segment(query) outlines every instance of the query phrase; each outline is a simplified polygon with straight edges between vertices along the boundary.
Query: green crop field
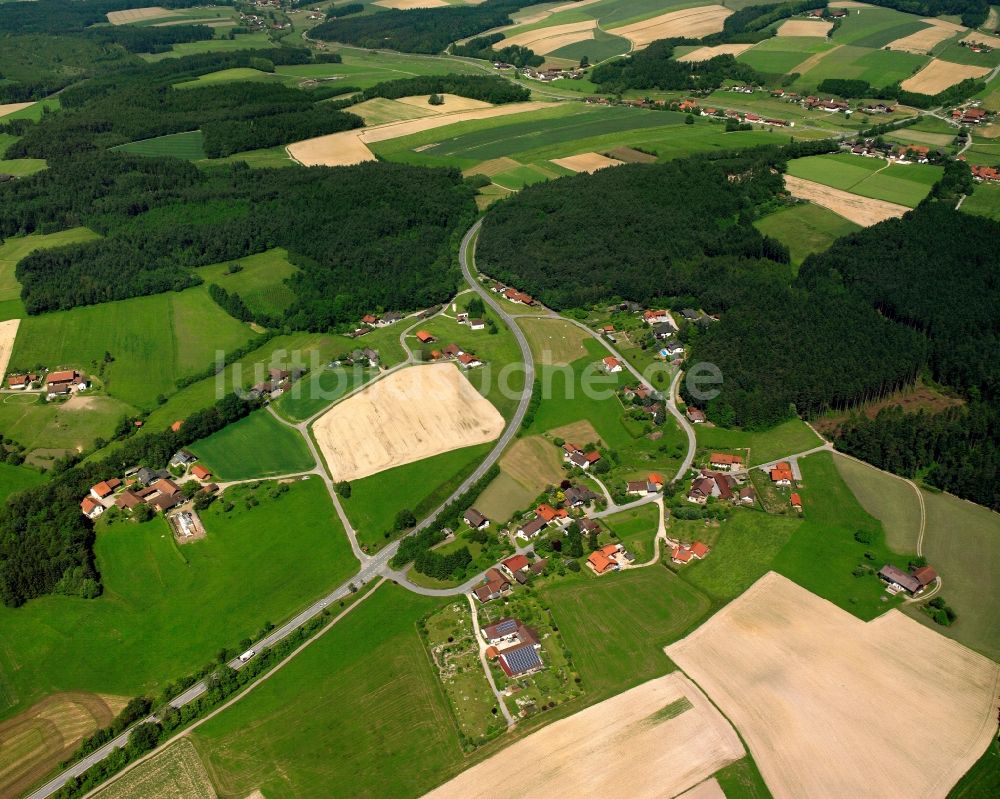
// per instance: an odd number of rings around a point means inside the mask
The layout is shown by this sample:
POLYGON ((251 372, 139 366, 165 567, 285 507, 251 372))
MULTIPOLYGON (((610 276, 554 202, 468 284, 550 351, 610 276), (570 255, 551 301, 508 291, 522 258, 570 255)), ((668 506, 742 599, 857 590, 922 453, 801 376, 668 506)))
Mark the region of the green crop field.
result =
POLYGON ((672 670, 672 665, 663 652, 663 647, 680 638, 708 612, 711 603, 706 596, 659 565, 613 574, 596 579, 581 579, 557 584, 543 593, 582 679, 589 701, 598 701, 672 670))
POLYGON ((289 156, 284 146, 280 146, 246 151, 216 159, 201 159, 194 162, 198 167, 207 167, 225 165, 235 163, 244 163, 253 168, 280 168, 298 165, 289 156))
POLYGON ((921 164, 891 165, 880 159, 867 159, 844 154, 811 156, 790 161, 788 165, 788 174, 864 196, 913 207, 917 205, 927 196, 932 186, 943 174, 943 167, 921 164))
POLYGON ((982 183, 977 186, 973 194, 965 199, 962 205, 962 210, 967 213, 988 217, 1000 221, 1000 184, 990 184, 982 183))
POLYGON ((192 738, 216 783, 225 795, 245 796, 257 788, 267 797, 358 795, 363 796, 405 796, 422 794, 466 766, 454 721, 416 626, 419 619, 442 603, 384 584, 293 661, 242 700, 200 727, 192 738))
POLYGON ((167 156, 190 160, 206 159, 203 147, 203 133, 199 130, 166 135, 150 139, 132 142, 117 147, 113 149, 133 154, 151 157, 162 157, 167 156))
POLYGON ((276 476, 307 471, 315 466, 304 440, 299 432, 278 420, 264 409, 255 411, 245 418, 226 427, 189 447, 213 473, 214 479, 224 481, 276 476))
POLYGON ((376 376, 377 370, 367 368, 341 367, 328 368, 323 365, 297 382, 276 401, 272 403, 272 407, 285 418, 294 422, 304 421, 330 405, 352 390, 376 376))
POLYGON ((18 262, 36 250, 56 247, 83 242, 99 238, 98 234, 86 228, 78 227, 46 235, 38 234, 9 238, 0 243, 0 319, 21 318, 26 314, 20 299, 21 287, 15 276, 15 270, 18 262))
POLYGON ((392 530, 396 514, 403 509, 411 509, 419 519, 443 502, 469 472, 485 458, 494 444, 487 443, 459 449, 386 470, 371 476, 351 481, 351 498, 342 501, 344 509, 356 530, 359 543, 371 554, 400 534, 392 530))
POLYGON ((854 45, 860 47, 881 48, 890 42, 927 28, 927 24, 920 21, 919 17, 886 8, 866 7, 862 9, 851 9, 848 17, 844 18, 832 38, 835 44, 854 45))
MULTIPOLYGON (((712 551, 705 560, 693 562, 678 569, 678 574, 721 605, 738 596, 769 570, 778 554, 799 529, 801 522, 793 518, 770 515, 757 510, 741 509, 721 524, 715 534, 708 534, 701 522, 696 525, 702 529, 695 532, 693 527, 684 527, 685 532, 689 530, 695 535, 682 534, 682 538, 698 537, 711 545, 712 551)), ((677 529, 668 529, 668 535, 678 535, 677 529)))
POLYGON ((155 407, 157 395, 174 393, 176 379, 205 369, 214 363, 216 352, 238 347, 254 335, 248 326, 232 318, 210 299, 205 286, 197 286, 187 290, 75 308, 22 319, 11 359, 11 368, 32 368, 36 365, 76 367, 98 376, 107 352, 115 360, 103 365, 103 382, 110 395, 141 408, 155 407))
POLYGON ((606 32, 599 28, 594 31, 594 39, 566 45, 550 53, 546 57, 568 59, 578 63, 585 55, 590 63, 597 63, 620 54, 628 53, 631 45, 627 39, 606 32))
POLYGON ((295 296, 287 281, 298 269, 288 261, 288 252, 279 248, 235 260, 243 268, 239 271, 230 273, 231 261, 197 268, 196 273, 208 283, 215 283, 230 292, 237 292, 252 311, 279 317, 294 301, 295 296))
POLYGON ((257 69, 240 67, 221 70, 205 74, 193 79, 174 84, 174 88, 184 89, 199 88, 206 85, 242 81, 262 81, 267 82, 282 81, 281 76, 274 73, 268 73, 257 69))
POLYGON ((289 484, 289 490, 274 500, 269 493, 275 484, 265 483, 254 492, 260 504, 248 510, 244 500, 249 488, 230 489, 235 507, 226 514, 219 501, 201 514, 208 534, 205 539, 178 547, 162 518, 140 525, 127 521, 99 525, 95 549, 105 588, 103 596, 89 600, 49 594, 18 608, 0 607, 0 636, 7 643, 0 651, 0 682, 12 687, 15 704, 0 710, 6 716, 55 691, 80 690, 129 696, 152 690, 211 661, 220 647, 235 646, 242 637, 254 635, 268 620, 276 624, 351 575, 358 566, 320 479, 289 484))
POLYGON ((914 489, 902 479, 850 458, 839 455, 833 459, 840 475, 866 511, 881 521, 885 532, 887 545, 896 552, 905 553, 916 551, 921 521, 919 500, 914 489))
POLYGON ((16 466, 5 463, 0 463, 0 502, 5 502, 8 496, 44 482, 44 477, 40 472, 21 466, 16 466))
POLYGON ((150 54, 140 54, 145 61, 158 61, 168 58, 174 58, 209 52, 226 52, 244 49, 258 49, 274 47, 275 45, 270 39, 266 32, 239 34, 233 39, 223 38, 214 38, 209 40, 183 43, 174 45, 170 50, 164 53, 150 54))
POLYGON ((276 74, 302 79, 326 79, 333 78, 343 81, 345 85, 367 88, 383 81, 417 76, 455 73, 460 74, 484 74, 483 65, 454 58, 412 55, 385 51, 369 51, 351 48, 340 48, 343 63, 337 64, 317 64, 276 66, 276 74))
POLYGON ((749 459, 750 465, 762 464, 782 457, 809 450, 822 444, 818 436, 803 422, 797 419, 793 419, 762 432, 754 432, 707 426, 703 424, 695 425, 698 447, 707 450, 728 450, 749 448, 749 459))
POLYGON ((974 765, 952 789, 948 795, 948 799, 991 799, 1000 793, 1000 743, 995 738, 990 744, 986 751, 974 765))
POLYGON ((768 74, 782 75, 790 73, 801 63, 812 56, 830 51, 834 47, 825 39, 818 37, 774 37, 761 42, 738 56, 737 60, 748 65, 761 72, 768 74))
POLYGON ((958 41, 962 36, 958 36, 934 49, 934 56, 944 61, 966 65, 993 68, 1000 64, 1000 50, 994 49, 989 53, 982 52, 978 53, 974 52, 968 47, 961 46, 958 41))
POLYGON ((859 226, 820 206, 810 203, 804 203, 785 208, 754 221, 755 226, 762 233, 780 241, 789 247, 792 265, 798 267, 811 254, 825 251, 836 239, 861 229, 859 226))
POLYGON ((43 159, 22 158, 24 159, 18 159, 6 160, 0 159, 0 174, 10 174, 20 178, 29 176, 47 168, 47 161, 43 159))
POLYGON ((123 777, 97 793, 94 799, 151 799, 155 797, 181 799, 218 799, 209 777, 192 743, 187 739, 181 739, 143 763, 123 777))
POLYGON ((774 570, 866 621, 901 603, 901 596, 889 600, 875 572, 888 562, 906 569, 910 553, 898 554, 888 548, 881 523, 864 510, 840 476, 829 453, 823 452, 799 460, 803 480, 796 486, 804 501, 803 521, 773 561, 774 570), (854 536, 859 530, 871 534, 871 544, 859 543, 854 536), (862 576, 854 576, 852 572, 860 564, 874 570, 862 576), (873 557, 864 557, 868 551, 873 557))
POLYGON ((795 83, 795 87, 808 88, 816 87, 823 80, 829 78, 845 78, 865 80, 877 87, 883 87, 908 78, 929 61, 927 56, 900 51, 875 50, 851 45, 843 45, 826 54, 815 66, 804 73, 795 83))

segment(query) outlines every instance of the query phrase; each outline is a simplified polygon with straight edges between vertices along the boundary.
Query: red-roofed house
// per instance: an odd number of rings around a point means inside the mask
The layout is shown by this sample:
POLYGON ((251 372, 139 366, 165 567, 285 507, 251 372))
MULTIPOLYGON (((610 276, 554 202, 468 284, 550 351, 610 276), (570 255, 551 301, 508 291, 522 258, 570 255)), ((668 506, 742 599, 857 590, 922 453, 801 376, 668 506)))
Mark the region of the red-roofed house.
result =
POLYGON ((622 372, 622 364, 616 357, 608 356, 602 360, 604 371, 610 374, 622 372))
POLYGON ((362 324, 369 325, 375 325, 379 321, 378 317, 371 314, 365 314, 361 319, 362 324))
POLYGON ((121 486, 121 481, 117 478, 111 478, 105 481, 101 481, 90 488, 90 495, 96 500, 100 500, 108 498, 113 494, 114 490, 121 486))
POLYGON ((91 497, 87 496, 81 501, 81 511, 88 519, 94 519, 104 512, 104 506, 91 497))
POLYGON ((425 344, 430 343, 435 341, 435 337, 426 330, 419 330, 415 335, 420 342, 425 344))
POLYGON ((802 502, 799 493, 792 493, 790 497, 790 503, 793 509, 799 512, 803 511, 802 510, 802 502))
POLYGON ((475 356, 464 352, 458 356, 458 360, 464 369, 469 369, 482 366, 482 361, 475 356))
POLYGON ((522 554, 517 554, 501 562, 501 568, 512 577, 517 572, 523 572, 530 566, 530 562, 526 556, 522 554))
POLYGON ((779 466, 774 467, 770 473, 771 479, 774 484, 780 486, 790 486, 793 478, 793 475, 790 468, 781 468, 780 463, 779 466))
POLYGON ((710 465, 714 468, 729 470, 742 469, 743 461, 742 456, 723 453, 713 453, 710 457, 710 465))
POLYGON ((196 464, 191 467, 191 474, 196 478, 203 481, 211 478, 212 474, 210 471, 200 464, 196 464))
POLYGON ((592 552, 588 557, 587 564, 597 575, 601 575, 619 568, 619 566, 603 549, 592 552))

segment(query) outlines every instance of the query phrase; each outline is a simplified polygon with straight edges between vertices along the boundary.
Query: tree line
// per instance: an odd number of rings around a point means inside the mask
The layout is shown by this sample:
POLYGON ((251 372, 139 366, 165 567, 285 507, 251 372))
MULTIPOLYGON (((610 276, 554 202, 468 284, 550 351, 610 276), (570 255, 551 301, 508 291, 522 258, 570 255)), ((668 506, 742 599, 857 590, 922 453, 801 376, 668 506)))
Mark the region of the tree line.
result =
POLYGON ((678 39, 666 39, 654 42, 645 49, 619 60, 609 61, 592 68, 589 78, 605 93, 620 93, 630 89, 647 90, 651 89, 668 90, 701 91, 706 92, 719 88, 727 79, 745 83, 759 83, 763 78, 751 67, 738 61, 730 54, 720 55, 703 62, 680 62, 673 58, 675 48, 684 44, 698 43, 698 40, 678 39))
MULTIPOLYGON (((137 0, 36 0, 29 5, 18 7, 0 3, 0 30, 10 34, 33 33, 65 34, 83 31, 94 25, 107 23, 107 12, 143 7, 137 0)), ((170 9, 192 8, 204 4, 204 0, 164 0, 157 5, 170 9)), ((225 6, 232 5, 232 0, 213 0, 214 5, 225 6)))
POLYGON ((493 46, 505 38, 504 33, 495 33, 484 36, 476 37, 462 44, 456 44, 452 46, 451 51, 454 55, 491 61, 497 61, 509 64, 520 68, 541 66, 545 59, 528 48, 520 45, 509 45, 496 51, 493 46))
POLYGON ((471 75, 450 74, 421 76, 385 81, 364 90, 357 99, 363 101, 377 97, 391 99, 410 96, 448 93, 495 104, 527 101, 531 94, 530 90, 499 77, 490 75, 471 75))

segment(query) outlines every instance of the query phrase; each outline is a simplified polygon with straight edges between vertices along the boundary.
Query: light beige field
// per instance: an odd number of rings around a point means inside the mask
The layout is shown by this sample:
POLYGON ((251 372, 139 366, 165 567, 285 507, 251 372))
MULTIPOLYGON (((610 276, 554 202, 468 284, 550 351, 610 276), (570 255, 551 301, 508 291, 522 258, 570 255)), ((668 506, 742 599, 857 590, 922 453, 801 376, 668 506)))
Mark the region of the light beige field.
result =
POLYGON ((173 15, 177 12, 161 7, 157 7, 147 7, 108 12, 106 16, 109 22, 114 25, 120 25, 162 17, 168 17, 173 15))
POLYGON ((929 24, 929 27, 893 41, 885 45, 886 49, 898 50, 928 55, 933 47, 951 37, 959 30, 965 29, 945 21, 929 18, 920 20, 929 24))
POLYGON ((334 480, 352 480, 459 448, 492 441, 499 436, 504 427, 504 420, 492 404, 481 396, 454 364, 440 363, 405 368, 375 383, 333 407, 314 424, 314 434, 334 480))
POLYGON ((680 10, 664 14, 619 28, 609 29, 610 33, 629 39, 636 48, 644 47, 656 40, 665 38, 684 36, 691 38, 699 38, 722 30, 724 20, 734 12, 720 5, 711 5, 680 10))
MULTIPOLYGON (((960 41, 966 42, 984 44, 995 48, 1000 45, 1000 37, 982 32, 973 30, 960 41)), ((997 13, 994 8, 991 13, 997 13)))
POLYGON ((713 777, 692 788, 681 795, 678 799, 726 799, 726 796, 717 780, 713 777))
POLYGON ((714 57, 727 54, 737 56, 749 49, 754 45, 744 43, 742 44, 725 44, 713 46, 706 46, 697 48, 677 58, 677 61, 684 62, 693 62, 706 61, 714 57))
POLYGON ((0 104, 0 118, 32 106, 34 101, 30 102, 12 103, 0 104))
POLYGON ((127 702, 124 698, 79 692, 67 692, 49 696, 25 711, 0 724, 0 797, 8 799, 19 795, 71 753, 85 736, 110 723, 116 714, 122 710, 127 702))
POLYGON ((985 76, 990 72, 990 68, 956 64, 933 58, 927 65, 914 75, 901 82, 901 87, 905 90, 923 94, 934 95, 958 83, 967 78, 977 78, 985 76))
POLYGON ((666 648, 667 655, 696 682, 740 731, 775 799, 838 799, 865 796, 919 796, 923 799, 942 798, 984 751, 995 732, 1000 666, 893 610, 867 624, 775 573, 769 573, 688 637, 666 648))
POLYGON ((539 799, 574 799, 591 796, 624 797, 672 797, 696 785, 727 764, 744 756, 743 746, 733 729, 690 680, 676 672, 646 683, 558 721, 513 744, 426 795, 430 799, 454 799, 499 792, 484 790, 484 786, 502 786, 503 795, 539 799))
POLYGON ((95 799, 192 799, 216 799, 217 795, 207 772, 190 740, 183 738, 135 768, 95 795, 95 799))
POLYGON ((777 36, 782 37, 820 37, 825 38, 832 27, 832 23, 824 20, 815 20, 789 19, 783 23, 777 30, 777 36))
POLYGON ((426 111, 413 106, 408 106, 391 99, 381 98, 373 98, 351 106, 351 113, 361 116, 367 126, 374 126, 404 120, 433 116, 432 112, 426 111))
POLYGON ((792 176, 785 175, 785 188, 795 197, 807 200, 826 208, 859 225, 867 227, 891 218, 899 218, 911 208, 886 201, 867 198, 811 181, 792 176))
POLYGON ((519 167, 521 163, 509 157, 499 157, 501 158, 491 159, 480 163, 463 171, 463 175, 468 176, 476 174, 481 174, 488 177, 519 167))
POLYGON ((334 166, 351 165, 377 159, 366 144, 392 139, 459 122, 497 117, 552 107, 552 103, 526 102, 453 113, 391 123, 370 128, 340 132, 297 142, 287 146, 286 150, 292 159, 306 166, 334 166))
POLYGON ((0 381, 6 376, 9 361, 14 344, 20 321, 19 319, 12 319, 10 320, 0 321, 0 381))
POLYGON ((384 8, 404 10, 422 8, 433 8, 446 6, 449 4, 441 0, 376 0, 373 4, 384 8))
POLYGON ((545 55, 567 45, 595 38, 593 32, 597 25, 597 19, 591 19, 578 22, 541 28, 517 34, 502 41, 502 46, 512 46, 516 45, 527 47, 540 55, 545 55))
POLYGON ((490 103, 446 93, 439 95, 444 102, 438 106, 429 104, 430 95, 423 95, 398 98, 396 102, 436 114, 445 114, 457 112, 490 108, 495 107, 490 103))
POLYGON ((593 152, 555 159, 551 159, 553 163, 576 172, 583 172, 592 173, 603 168, 622 165, 624 162, 593 152))

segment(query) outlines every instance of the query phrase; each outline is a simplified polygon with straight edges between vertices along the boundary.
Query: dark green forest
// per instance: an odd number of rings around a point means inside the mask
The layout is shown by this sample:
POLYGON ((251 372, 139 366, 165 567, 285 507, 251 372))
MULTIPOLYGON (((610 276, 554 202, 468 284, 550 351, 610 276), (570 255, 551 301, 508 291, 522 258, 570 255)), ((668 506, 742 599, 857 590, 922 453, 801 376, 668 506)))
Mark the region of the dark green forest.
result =
POLYGON ((739 62, 731 55, 719 55, 705 62, 680 62, 673 59, 674 48, 694 40, 668 39, 655 42, 645 49, 623 59, 600 64, 591 70, 590 80, 599 86, 601 92, 620 93, 630 89, 648 90, 652 89, 667 90, 710 91, 720 87, 726 79, 748 83, 761 83, 762 77, 752 68, 739 62))
POLYGON ((378 97, 392 99, 410 96, 448 93, 496 104, 527 101, 531 95, 530 90, 499 77, 490 75, 470 75, 451 74, 421 76, 381 82, 363 91, 357 101, 361 101, 378 97))

